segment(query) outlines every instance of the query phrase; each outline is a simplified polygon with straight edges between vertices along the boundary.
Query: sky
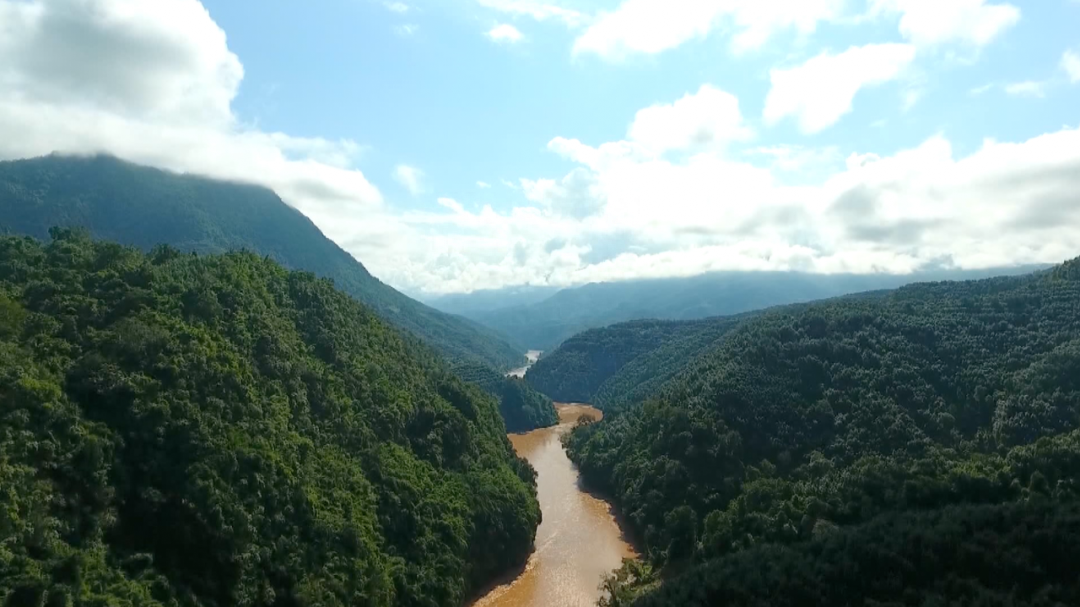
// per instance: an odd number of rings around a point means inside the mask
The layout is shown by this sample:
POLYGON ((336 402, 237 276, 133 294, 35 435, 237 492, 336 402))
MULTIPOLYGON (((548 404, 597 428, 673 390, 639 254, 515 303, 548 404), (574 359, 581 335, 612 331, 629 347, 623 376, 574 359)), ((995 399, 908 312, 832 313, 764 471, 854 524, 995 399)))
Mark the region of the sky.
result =
POLYGON ((714 270, 905 273, 928 268, 981 268, 1062 261, 1080 255, 1080 0, 260 0, 0 0, 0 160, 54 153, 106 153, 165 169, 257 183, 272 188, 387 283, 412 294, 429 295, 526 285, 561 286, 645 277, 686 276, 714 270))

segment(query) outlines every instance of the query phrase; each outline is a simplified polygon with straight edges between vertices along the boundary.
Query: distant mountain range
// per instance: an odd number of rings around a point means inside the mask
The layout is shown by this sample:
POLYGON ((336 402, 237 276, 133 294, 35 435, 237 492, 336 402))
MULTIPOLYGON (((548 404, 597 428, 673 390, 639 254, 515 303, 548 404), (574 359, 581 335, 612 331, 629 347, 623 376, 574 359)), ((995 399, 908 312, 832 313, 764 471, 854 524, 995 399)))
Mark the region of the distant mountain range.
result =
POLYGON ((520 303, 494 308, 492 303, 499 301, 499 290, 429 300, 432 305, 446 311, 453 311, 506 335, 520 348, 550 351, 570 337, 586 330, 639 319, 688 320, 735 314, 781 305, 806 302, 860 292, 897 288, 912 283, 948 280, 963 280, 1028 273, 1046 266, 1021 266, 972 271, 940 270, 901 275, 876 274, 872 275, 826 275, 791 272, 717 272, 685 278, 670 278, 589 284, 560 290, 541 300, 529 303, 520 299, 542 295, 544 288, 528 287, 523 296, 511 288, 503 301, 520 303))
POLYGON ((438 311, 405 296, 372 276, 360 262, 323 235, 308 218, 282 201, 273 191, 262 187, 176 174, 136 165, 107 156, 75 157, 55 156, 0 163, 0 232, 29 235, 47 241, 52 226, 87 228, 93 237, 110 240, 147 250, 164 243, 186 252, 210 254, 242 249, 265 255, 289 268, 308 271, 333 280, 338 288, 374 309, 377 314, 395 326, 411 332, 452 361, 467 364, 479 363, 504 371, 524 363, 524 354, 496 332, 467 319, 438 311))

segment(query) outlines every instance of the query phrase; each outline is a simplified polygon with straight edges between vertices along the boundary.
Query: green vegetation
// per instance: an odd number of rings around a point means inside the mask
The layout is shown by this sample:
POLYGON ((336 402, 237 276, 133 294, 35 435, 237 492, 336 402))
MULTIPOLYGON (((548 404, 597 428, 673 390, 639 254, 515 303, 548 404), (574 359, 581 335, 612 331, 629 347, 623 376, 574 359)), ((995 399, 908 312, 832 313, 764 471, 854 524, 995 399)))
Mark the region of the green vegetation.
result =
MULTIPOLYGON (((719 272, 690 277, 627 281, 591 284, 562 290, 542 301, 491 309, 491 302, 496 293, 487 292, 435 301, 435 305, 452 312, 458 312, 505 335, 524 348, 551 351, 571 337, 586 330, 638 319, 690 320, 733 315, 776 306, 812 301, 854 293, 893 288, 920 281, 967 279, 1028 272, 1035 267, 977 271, 929 271, 908 275, 818 275, 793 272, 719 272)), ((507 302, 522 301, 512 288, 507 290, 507 302)))
POLYGON ((590 403, 602 408, 639 401, 652 394, 691 360, 722 337, 741 321, 741 316, 695 321, 661 321, 655 320, 633 321, 584 332, 566 341, 555 351, 539 360, 529 371, 526 377, 530 384, 558 401, 590 403))
POLYGON ((539 393, 523 380, 518 378, 507 377, 483 365, 463 365, 454 367, 454 373, 464 380, 475 384, 499 399, 501 415, 509 432, 524 432, 539 428, 548 427, 558 423, 558 414, 550 398, 539 393))
POLYGON ((12 607, 48 605, 297 606, 309 605, 456 606, 495 576, 526 560, 540 516, 533 469, 513 455, 493 398, 452 376, 438 355, 387 326, 363 306, 311 274, 287 271, 271 261, 245 252, 202 257, 159 246, 148 255, 116 244, 96 243, 72 231, 58 230, 51 245, 16 237, 0 237, 0 541, 0 604, 12 607))
POLYGON ((1080 591, 1074 569, 1060 566, 1076 547, 1080 461, 1080 260, 1037 275, 970 282, 921 284, 880 295, 842 299, 764 312, 737 324, 641 405, 630 399, 609 408, 604 422, 580 426, 568 439, 568 449, 587 483, 608 493, 622 509, 656 573, 623 574, 608 583, 621 590, 613 604, 625 604, 641 593, 639 605, 801 605, 1074 604, 1080 591), (656 591, 657 574, 669 579, 656 591))
POLYGON ((325 237, 311 221, 266 188, 169 173, 102 156, 89 158, 54 156, 37 159, 0 163, 0 233, 26 234, 45 241, 52 226, 87 228, 94 237, 134 246, 146 252, 163 243, 181 251, 211 254, 245 250, 270 257, 287 268, 311 272, 334 281, 335 286, 370 307, 385 320, 416 335, 451 361, 481 362, 498 370, 509 370, 523 363, 524 355, 493 330, 463 318, 442 313, 409 298, 374 278, 356 259, 325 237))

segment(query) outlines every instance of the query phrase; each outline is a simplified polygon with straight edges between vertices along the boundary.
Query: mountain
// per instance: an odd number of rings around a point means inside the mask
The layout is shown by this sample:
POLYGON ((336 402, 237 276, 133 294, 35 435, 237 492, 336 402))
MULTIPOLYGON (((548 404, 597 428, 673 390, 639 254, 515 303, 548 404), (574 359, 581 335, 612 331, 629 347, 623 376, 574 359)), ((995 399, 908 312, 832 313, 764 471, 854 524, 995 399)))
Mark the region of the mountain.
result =
POLYGON ((466 315, 488 312, 505 308, 510 308, 535 304, 549 298, 561 290, 557 287, 523 285, 497 289, 479 290, 464 294, 447 294, 428 297, 421 300, 435 308, 451 314, 466 315))
POLYGON ((459 301, 454 308, 464 315, 505 335, 522 348, 550 351, 572 336, 586 330, 638 319, 689 320, 737 314, 781 305, 825 299, 846 294, 894 288, 917 282, 982 278, 999 275, 1027 273, 1037 268, 1025 266, 1013 268, 975 271, 929 271, 906 275, 825 275, 790 272, 717 272, 692 277, 600 283, 565 289, 540 302, 496 309, 471 309, 459 301))
POLYGON ((540 393, 520 378, 508 377, 484 365, 475 364, 455 366, 454 371, 461 379, 474 384, 498 398, 500 402, 500 411, 508 431, 514 433, 525 432, 538 428, 549 427, 558 423, 558 415, 550 398, 540 393))
POLYGON ((381 321, 371 310, 310 273, 291 272, 251 252, 197 257, 163 246, 146 255, 133 248, 90 240, 76 231, 58 229, 51 245, 24 237, 0 237, 0 538, 0 601, 5 605, 179 605, 223 607, 237 605, 421 605, 458 607, 474 592, 527 560, 540 516, 532 467, 514 455, 492 397, 453 376, 439 355, 381 321))
POLYGON ((526 374, 526 381, 540 392, 560 402, 590 403, 602 409, 627 401, 637 401, 649 395, 684 367, 698 354, 721 338, 741 321, 741 316, 687 321, 638 320, 586 331, 563 342, 556 350, 537 361, 526 374))
POLYGON ((337 287, 371 307, 388 322, 415 335, 453 361, 481 362, 502 371, 520 366, 525 356, 494 331, 466 319, 440 312, 407 297, 372 276, 361 263, 324 236, 311 221, 266 188, 176 174, 127 163, 111 157, 51 157, 0 163, 0 233, 26 234, 46 241, 51 227, 86 227, 94 237, 115 241, 148 251, 158 244, 168 244, 177 249, 204 254, 246 249, 271 258, 288 268, 308 271, 333 280, 337 287))
POLYGON ((582 425, 568 437, 568 451, 587 485, 610 496, 641 543, 652 572, 627 568, 610 581, 622 594, 618 604, 691 605, 975 604, 1009 604, 1074 603, 1078 590, 1074 571, 1055 564, 1069 550, 1048 535, 1071 532, 1080 488, 1080 266, 1080 259, 1044 272, 1020 277, 911 285, 895 291, 768 310, 740 321, 645 400, 608 408, 603 422, 582 425), (850 576, 853 567, 866 574, 837 586, 834 595, 824 591, 840 575, 850 576), (1021 571, 1005 567, 1026 555, 1030 556, 1021 571), (774 567, 760 568, 770 555, 779 557, 774 567), (936 564, 906 565, 931 556, 936 564), (957 524, 967 539, 957 545, 957 524), (866 541, 879 548, 868 554, 866 541))

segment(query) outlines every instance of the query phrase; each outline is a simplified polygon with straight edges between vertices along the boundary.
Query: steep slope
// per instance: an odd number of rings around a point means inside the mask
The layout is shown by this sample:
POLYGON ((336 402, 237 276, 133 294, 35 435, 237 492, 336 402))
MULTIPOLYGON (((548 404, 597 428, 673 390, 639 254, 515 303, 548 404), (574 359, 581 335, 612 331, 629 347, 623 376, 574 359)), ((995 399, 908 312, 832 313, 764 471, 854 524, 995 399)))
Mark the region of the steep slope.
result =
MULTIPOLYGON (((661 388, 655 400, 615 411, 602 422, 577 429, 567 444, 587 483, 611 494, 644 544, 650 563, 673 572, 765 545, 798 545, 826 533, 912 510, 939 509, 958 504, 1007 504, 1043 500, 1070 504, 1080 492, 1080 283, 1075 261, 1053 270, 1029 276, 956 283, 919 284, 877 297, 848 298, 764 312, 741 323, 661 388)), ((838 563, 853 553, 840 551, 821 558, 838 563)), ((944 573, 960 573, 943 560, 944 573)), ((1019 581, 1006 571, 1001 582, 1019 581)), ((878 595, 865 593, 857 605, 878 595)), ((920 589, 912 599, 929 599, 920 589)))
POLYGON ((499 399, 500 405, 500 412, 505 422, 507 431, 514 433, 525 432, 538 428, 549 427, 558 423, 558 414, 550 398, 538 392, 522 379, 504 376, 485 365, 456 365, 454 371, 460 378, 476 385, 499 399))
POLYGON ((586 331, 569 339, 530 368, 525 379, 539 391, 559 401, 588 403, 603 408, 639 401, 655 392, 660 386, 684 368, 695 357, 722 337, 742 320, 744 315, 691 321, 671 321, 649 320, 632 321, 586 331))
POLYGON ((46 241, 50 227, 85 227, 96 237, 131 245, 146 251, 163 242, 183 251, 214 253, 245 249, 267 256, 289 268, 313 272, 318 276, 332 279, 337 287, 365 303, 393 325, 412 332, 451 360, 478 361, 503 371, 520 365, 525 356, 492 330, 462 318, 448 315, 412 300, 376 279, 355 259, 323 235, 313 223, 266 188, 173 174, 102 156, 90 158, 51 156, 31 160, 0 162, 0 232, 27 234, 46 241))
POLYGON ((452 376, 437 355, 389 327, 363 306, 309 273, 289 272, 269 260, 247 253, 197 257, 160 247, 148 257, 132 248, 92 241, 62 229, 47 247, 30 238, 0 237, 0 538, 0 603, 7 605, 406 605, 457 606, 483 584, 527 558, 540 516, 531 467, 514 456, 493 398, 452 376))
POLYGON ((781 305, 819 300, 852 293, 895 288, 911 283, 935 280, 959 280, 1031 272, 1033 266, 997 270, 924 272, 905 276, 883 275, 820 275, 791 272, 718 272, 691 277, 590 284, 563 290, 540 303, 492 310, 467 310, 460 297, 454 304, 468 317, 497 330, 525 348, 550 351, 570 337, 585 330, 638 319, 691 320, 736 314, 781 305))

